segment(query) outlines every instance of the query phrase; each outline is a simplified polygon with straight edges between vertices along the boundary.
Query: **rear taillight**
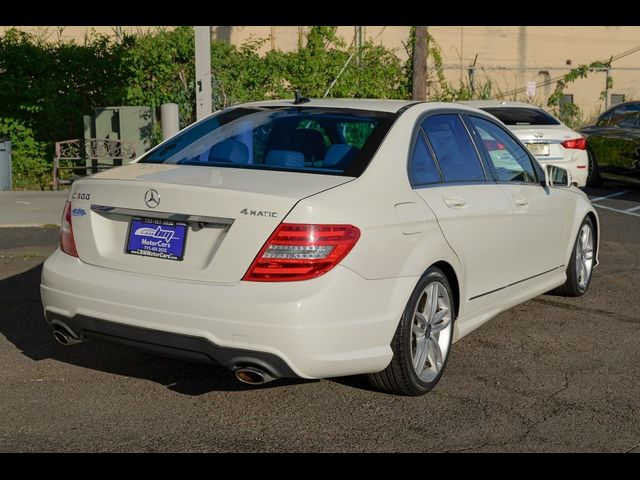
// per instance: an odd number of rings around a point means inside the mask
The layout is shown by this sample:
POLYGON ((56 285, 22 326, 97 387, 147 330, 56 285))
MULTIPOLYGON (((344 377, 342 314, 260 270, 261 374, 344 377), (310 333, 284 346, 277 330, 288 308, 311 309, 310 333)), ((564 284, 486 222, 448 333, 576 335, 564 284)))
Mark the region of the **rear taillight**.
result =
POLYGON ((67 201, 65 205, 61 221, 60 236, 60 247, 63 252, 74 257, 78 257, 78 255, 74 239, 71 215, 71 202, 67 201))
POLYGON ((352 225, 281 224, 267 241, 248 270, 243 279, 249 281, 296 281, 310 279, 324 274, 340 262, 354 246, 360 235, 360 230, 352 225))
POLYGON ((572 139, 563 141, 561 144, 564 148, 570 149, 574 149, 585 150, 586 148, 586 138, 575 138, 577 139, 572 139))

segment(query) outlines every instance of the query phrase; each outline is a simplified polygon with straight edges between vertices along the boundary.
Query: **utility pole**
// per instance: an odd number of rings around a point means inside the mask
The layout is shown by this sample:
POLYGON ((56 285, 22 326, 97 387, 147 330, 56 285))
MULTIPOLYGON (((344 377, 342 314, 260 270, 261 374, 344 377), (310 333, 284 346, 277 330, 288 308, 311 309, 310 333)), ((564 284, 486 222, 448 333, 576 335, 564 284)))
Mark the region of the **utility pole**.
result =
POLYGON ((211 74, 211 37, 210 26, 194 26, 195 44, 195 61, 196 89, 196 118, 199 120, 212 113, 212 97, 211 74))
POLYGON ((426 100, 427 92, 427 86, 426 82, 427 72, 427 50, 428 30, 428 26, 415 26, 415 40, 412 59, 413 71, 412 83, 413 87, 412 92, 412 98, 415 100, 426 100))

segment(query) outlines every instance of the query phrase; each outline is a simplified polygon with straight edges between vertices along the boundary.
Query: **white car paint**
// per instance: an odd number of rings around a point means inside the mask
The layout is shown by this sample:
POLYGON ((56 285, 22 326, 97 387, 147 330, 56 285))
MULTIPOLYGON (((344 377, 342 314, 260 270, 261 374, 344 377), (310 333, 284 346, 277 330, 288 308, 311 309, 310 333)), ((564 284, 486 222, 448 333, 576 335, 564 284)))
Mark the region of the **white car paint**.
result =
MULTIPOLYGON (((421 276, 431 265, 447 265, 459 297, 453 335, 455 342, 502 311, 563 284, 577 232, 586 214, 598 218, 586 195, 574 187, 545 187, 539 184, 507 185, 490 181, 482 185, 442 184, 412 190, 407 173, 407 162, 416 125, 425 114, 442 110, 481 115, 477 109, 457 104, 419 103, 400 113, 363 174, 358 177, 245 169, 135 163, 74 182, 69 197, 72 209, 82 209, 87 215, 71 217, 79 259, 57 250, 43 265, 41 292, 45 312, 61 321, 78 315, 152 330, 203 338, 221 347, 271 353, 283 360, 301 378, 317 378, 377 372, 387 367, 393 356, 390 343, 408 299, 421 276), (257 282, 241 280, 260 249, 279 222, 313 224, 352 224, 362 233, 349 255, 327 273, 309 280, 286 282, 257 282), (125 254, 124 249, 129 217, 93 209, 97 205, 142 211, 151 216, 158 213, 144 205, 145 192, 152 187, 161 195, 158 211, 233 220, 233 225, 188 232, 184 261, 176 262, 125 254), (270 212, 273 216, 252 216, 239 214, 244 208, 270 212)), ((313 100, 303 106, 353 108, 395 112, 412 103, 395 101, 313 100)), ((290 105, 290 100, 254 103, 253 105, 290 105)))
MULTIPOLYGON (((570 171, 573 181, 580 187, 585 187, 588 175, 588 156, 586 150, 582 149, 566 148, 560 144, 566 140, 582 138, 583 136, 566 125, 556 118, 560 125, 506 125, 528 148, 531 144, 548 145, 548 154, 542 155, 532 152, 538 161, 542 164, 548 163, 558 165, 570 171)), ((534 105, 522 102, 485 100, 461 102, 477 108, 523 108, 543 110, 534 105)))

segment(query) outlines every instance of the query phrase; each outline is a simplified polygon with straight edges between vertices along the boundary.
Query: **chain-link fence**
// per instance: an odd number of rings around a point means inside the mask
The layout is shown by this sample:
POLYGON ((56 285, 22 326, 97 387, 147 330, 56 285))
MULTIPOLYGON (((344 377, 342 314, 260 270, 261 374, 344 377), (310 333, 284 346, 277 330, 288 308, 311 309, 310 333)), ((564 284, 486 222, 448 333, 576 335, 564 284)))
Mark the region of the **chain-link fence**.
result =
MULTIPOLYGON (((554 92, 558 81, 571 71, 573 66, 560 67, 540 66, 444 65, 441 70, 444 82, 452 87, 462 99, 492 99, 527 102, 537 105, 561 116, 563 121, 573 127, 590 123, 603 111, 614 104, 640 97, 640 67, 598 69, 588 72, 584 78, 579 78, 567 84, 563 91, 559 106, 552 109, 548 107, 548 99, 554 92)), ((438 87, 437 73, 435 68, 431 66, 430 84, 436 94, 438 87)))

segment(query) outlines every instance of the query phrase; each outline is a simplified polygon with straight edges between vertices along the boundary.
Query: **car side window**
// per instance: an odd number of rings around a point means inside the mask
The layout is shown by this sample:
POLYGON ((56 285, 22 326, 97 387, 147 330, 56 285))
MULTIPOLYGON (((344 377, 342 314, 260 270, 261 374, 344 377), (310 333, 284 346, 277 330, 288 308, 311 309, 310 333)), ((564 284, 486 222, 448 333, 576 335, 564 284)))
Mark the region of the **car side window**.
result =
POLYGON ((437 168, 432 154, 427 144, 422 131, 419 130, 409 165, 409 177, 412 187, 441 182, 442 180, 437 168))
POLYGON ((616 108, 613 112, 607 126, 612 127, 617 126, 625 117, 629 112, 625 109, 621 107, 620 108, 616 108))
POLYGON ((509 133, 497 125, 487 120, 478 117, 470 116, 469 118, 471 122, 476 129, 480 137, 481 143, 480 147, 484 149, 487 153, 495 174, 497 181, 506 182, 516 182, 537 183, 537 178, 533 164, 527 152, 513 139, 509 133))
POLYGON ((474 147, 471 138, 458 114, 440 114, 430 116, 422 122, 422 127, 427 136, 435 154, 436 159, 445 182, 485 182, 486 178, 480 159, 474 147))
POLYGON ((629 128, 633 129, 638 128, 638 121, 640 114, 637 112, 631 112, 633 113, 628 113, 618 122, 617 126, 621 128, 629 128))
POLYGON ((611 120, 613 116, 613 111, 610 111, 602 116, 597 122, 597 126, 601 127, 605 127, 609 125, 611 120))

